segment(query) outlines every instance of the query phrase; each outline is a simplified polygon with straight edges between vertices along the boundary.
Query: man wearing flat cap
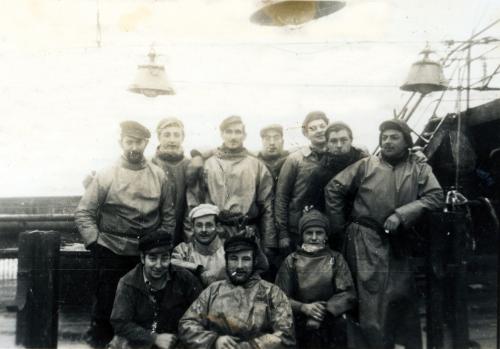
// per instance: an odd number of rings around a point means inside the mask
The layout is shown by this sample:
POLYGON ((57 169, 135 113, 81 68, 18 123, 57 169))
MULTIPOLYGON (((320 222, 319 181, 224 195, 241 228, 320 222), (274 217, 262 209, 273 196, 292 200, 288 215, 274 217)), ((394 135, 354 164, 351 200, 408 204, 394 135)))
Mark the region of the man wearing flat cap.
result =
POLYGON ((394 348, 396 343, 408 348, 420 349, 422 345, 415 284, 412 273, 408 237, 410 230, 425 211, 439 209, 443 203, 443 195, 442 190, 433 173, 431 167, 409 151, 412 146, 411 130, 403 121, 394 119, 383 122, 380 126, 380 155, 367 157, 348 167, 329 182, 325 189, 326 208, 335 233, 342 234, 346 225, 344 210, 347 197, 354 194, 354 201, 350 219, 345 230, 345 240, 344 253, 351 270, 357 290, 359 303, 356 322, 351 323, 351 346, 358 348, 394 348))
POLYGON ((183 143, 185 136, 184 125, 180 119, 173 117, 161 119, 156 128, 159 145, 156 150, 155 156, 153 157, 152 162, 162 168, 170 181, 174 184, 175 192, 176 229, 174 239, 174 244, 176 245, 184 240, 184 230, 186 230, 187 235, 191 235, 190 226, 187 221, 186 182, 186 173, 190 160, 184 154, 183 143))
POLYGON ((315 111, 308 114, 303 122, 302 129, 303 134, 309 140, 310 144, 294 152, 288 156, 283 165, 279 176, 276 189, 275 212, 275 218, 278 229, 279 241, 279 247, 284 257, 297 248, 300 239, 300 235, 298 231, 298 222, 305 206, 305 195, 308 187, 310 174, 319 166, 326 149, 325 129, 330 121, 322 111, 315 111))
POLYGON ((275 285, 263 280, 255 272, 257 260, 256 258, 258 246, 253 239, 240 236, 233 236, 224 243, 227 279, 213 283, 205 289, 189 308, 179 322, 179 337, 185 346, 189 348, 223 349, 280 348, 295 347, 295 342, 292 312, 289 301, 283 292, 275 285))
POLYGON ((111 322, 115 330, 115 337, 109 345, 109 349, 150 348, 154 345, 155 348, 168 349, 177 347, 177 333, 178 321, 190 305, 198 296, 202 289, 201 283, 188 271, 171 265, 172 237, 167 233, 160 230, 142 236, 139 241, 139 246, 141 262, 133 269, 120 279, 117 289, 111 318, 111 322))
POLYGON ((212 282, 225 279, 225 265, 224 252, 222 240, 218 236, 220 228, 218 222, 218 218, 219 210, 217 206, 210 204, 202 204, 192 209, 189 216, 193 228, 193 238, 191 242, 183 242, 175 247, 172 256, 172 263, 187 268, 199 277, 204 286, 208 286, 212 282))
POLYGON ((124 154, 116 164, 98 173, 88 186, 75 212, 75 221, 87 249, 91 250, 94 258, 97 272, 94 302, 91 317, 91 326, 86 336, 86 340, 92 347, 104 347, 113 335, 113 330, 109 321, 116 289, 119 279, 137 264, 139 252, 138 247, 138 238, 160 228, 167 234, 174 235, 175 227, 175 217, 172 186, 161 169, 144 158, 144 152, 151 134, 144 126, 134 121, 125 121, 120 124, 121 130, 120 145, 124 154))
MULTIPOLYGON (((240 116, 230 116, 221 122, 220 129, 223 144, 205 162, 203 166, 203 185, 207 195, 198 195, 205 198, 205 202, 216 205, 221 210, 218 218, 223 230, 223 238, 231 237, 246 229, 256 232, 260 239, 260 243, 267 256, 273 248, 277 248, 277 240, 273 216, 273 178, 263 163, 249 153, 243 144, 246 137, 245 126, 240 116)), ((191 202, 188 207, 194 207, 201 202, 191 202)))

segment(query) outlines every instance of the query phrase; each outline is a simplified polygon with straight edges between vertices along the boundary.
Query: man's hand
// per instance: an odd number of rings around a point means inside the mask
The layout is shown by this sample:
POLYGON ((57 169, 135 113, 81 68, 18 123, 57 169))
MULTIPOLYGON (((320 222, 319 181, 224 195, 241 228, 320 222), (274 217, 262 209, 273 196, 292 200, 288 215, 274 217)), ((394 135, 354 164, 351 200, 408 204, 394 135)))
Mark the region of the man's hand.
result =
POLYGON ((320 322, 323 321, 324 317, 326 313, 326 302, 316 302, 312 303, 308 303, 310 304, 305 303, 300 307, 300 311, 306 315, 307 316, 316 320, 320 322))
POLYGON ((286 238, 285 236, 285 238, 281 238, 279 241, 279 250, 282 251, 288 251, 290 250, 291 242, 290 238, 286 238))
POLYGON ((396 231, 401 223, 401 221, 400 217, 396 214, 394 213, 387 218, 384 224, 384 229, 390 232, 392 232, 396 231))
POLYGON ((218 337, 215 343, 215 349, 238 349, 238 344, 233 337, 229 336, 222 336, 218 337))
POLYGON ((91 171, 91 173, 86 176, 83 181, 82 184, 85 190, 88 186, 89 186, 91 182, 95 179, 96 175, 96 171, 91 171))
POLYGON ((157 334, 155 341, 155 345, 159 347, 161 349, 168 349, 173 348, 177 340, 177 337, 172 334, 165 333, 161 334, 157 334))
POLYGON ((200 274, 200 277, 204 284, 207 285, 208 285, 216 281, 216 275, 207 270, 206 270, 200 274))

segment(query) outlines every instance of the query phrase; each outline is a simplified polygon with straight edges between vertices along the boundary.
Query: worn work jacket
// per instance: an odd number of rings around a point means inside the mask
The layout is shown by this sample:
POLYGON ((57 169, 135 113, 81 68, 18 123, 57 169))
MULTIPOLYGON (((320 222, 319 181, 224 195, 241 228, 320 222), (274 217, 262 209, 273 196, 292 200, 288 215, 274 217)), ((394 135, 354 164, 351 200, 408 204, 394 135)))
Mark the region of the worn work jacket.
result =
POLYGON ((171 267, 166 285, 162 291, 163 295, 161 304, 157 303, 146 284, 141 263, 119 280, 110 321, 113 326, 116 335, 126 339, 132 346, 149 347, 154 343, 157 334, 165 333, 176 334, 179 320, 189 306, 200 294, 202 287, 198 280, 189 272, 183 269, 171 267))
POLYGON ((406 160, 393 167, 380 157, 372 156, 361 160, 342 171, 325 187, 326 207, 335 229, 340 232, 345 226, 344 208, 347 196, 355 193, 354 205, 351 215, 352 222, 346 229, 344 253, 355 280, 359 301, 357 325, 352 326, 351 346, 358 348, 393 348, 396 342, 408 348, 421 348, 420 326, 416 301, 417 297, 410 258, 407 251, 398 249, 394 241, 405 241, 407 231, 400 228, 398 233, 385 234, 382 227, 388 216, 395 213, 401 218, 403 228, 409 228, 414 224, 424 211, 440 208, 443 202, 443 193, 429 165, 417 161, 411 154, 406 160))
POLYGON ((226 154, 219 150, 205 161, 203 172, 204 181, 208 192, 208 201, 217 206, 222 211, 226 211, 232 214, 240 214, 247 217, 250 221, 259 220, 258 226, 262 229, 260 236, 263 247, 277 248, 277 239, 273 214, 273 180, 269 172, 264 164, 245 150, 237 154, 226 154))
POLYGON ((188 243, 181 243, 175 247, 172 253, 172 260, 178 260, 192 263, 198 266, 202 266, 207 273, 207 274, 201 273, 200 278, 204 286, 206 286, 215 281, 221 280, 225 279, 225 257, 224 248, 221 240, 217 236, 210 245, 206 246, 199 243, 193 239, 193 241, 188 243))
POLYGON ((219 336, 228 335, 235 337, 242 349, 259 348, 263 349, 293 347, 295 343, 293 320, 290 304, 285 294, 275 285, 267 282, 254 275, 245 285, 237 286, 226 280, 213 283, 201 293, 199 297, 190 307, 179 322, 179 337, 188 348, 197 349, 209 349, 214 347, 215 342, 219 336))
POLYGON ((277 157, 272 157, 266 156, 261 152, 258 153, 257 158, 261 160, 266 166, 267 168, 270 172, 273 178, 275 184, 276 184, 282 167, 290 152, 286 151, 282 151, 277 157))
POLYGON ((344 313, 355 306, 356 298, 353 280, 347 263, 340 253, 327 248, 314 252, 308 252, 301 248, 287 257, 279 269, 276 279, 276 285, 280 287, 290 299, 294 311, 298 348, 330 348, 340 334, 335 332, 335 318, 344 313), (321 324, 316 336, 307 335, 311 330, 306 328, 306 316, 299 312, 298 308, 304 303, 311 303, 321 301, 326 302, 328 312, 321 324))
POLYGON ((325 207, 324 189, 330 180, 334 178, 338 173, 359 160, 370 155, 355 147, 351 147, 350 152, 345 156, 340 157, 329 154, 328 153, 324 155, 320 162, 320 166, 313 170, 308 180, 308 184, 304 196, 304 204, 307 206, 313 206, 324 213, 325 207))
POLYGON ((138 238, 144 234, 160 228, 164 229, 173 236, 175 229, 175 217, 173 187, 159 167, 148 161, 144 161, 139 165, 131 164, 123 158, 116 165, 98 173, 87 188, 75 212, 75 221, 86 246, 96 241, 101 245, 120 255, 138 255, 138 238))
POLYGON ((275 204, 275 218, 279 233, 279 239, 294 237, 298 242, 298 222, 302 214, 302 211, 305 205, 305 197, 309 183, 309 178, 315 169, 320 166, 320 160, 315 153, 313 153, 310 146, 306 146, 290 154, 283 165, 277 182, 275 204))
POLYGON ((163 169, 169 181, 174 184, 175 196, 176 230, 175 228, 174 244, 176 245, 184 240, 184 230, 190 230, 190 225, 187 218, 187 211, 186 192, 187 188, 186 181, 186 173, 190 160, 184 157, 182 159, 175 161, 167 160, 162 154, 158 148, 156 154, 153 158, 152 162, 163 169))

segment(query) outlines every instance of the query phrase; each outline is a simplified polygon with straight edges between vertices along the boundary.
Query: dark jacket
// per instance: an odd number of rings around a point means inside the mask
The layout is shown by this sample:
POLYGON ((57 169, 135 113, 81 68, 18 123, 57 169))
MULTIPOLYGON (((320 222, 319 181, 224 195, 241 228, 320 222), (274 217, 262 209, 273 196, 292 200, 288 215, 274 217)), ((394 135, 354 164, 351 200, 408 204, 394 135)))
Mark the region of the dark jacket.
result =
POLYGON ((307 206, 313 206, 324 213, 325 207, 324 189, 330 180, 333 179, 336 175, 347 167, 361 159, 370 155, 361 150, 351 146, 350 152, 344 156, 337 156, 326 153, 320 162, 320 166, 314 169, 309 178, 308 186, 304 195, 304 204, 307 206))
POLYGON ((198 280, 188 271, 181 268, 171 267, 168 281, 165 288, 161 304, 157 304, 145 284, 142 263, 138 265, 119 280, 112 313, 110 319, 116 335, 125 338, 133 345, 153 345, 156 336, 151 331, 153 323, 157 321, 156 333, 176 333, 179 320, 191 304, 200 294, 202 287, 198 280))
POLYGON ((186 188, 187 190, 186 177, 187 168, 190 162, 190 160, 183 156, 175 160, 170 159, 163 155, 158 148, 155 157, 153 157, 152 162, 163 169, 169 181, 175 185, 175 212, 176 226, 174 240, 174 244, 176 245, 183 241, 183 231, 186 229, 190 229, 190 225, 186 217, 187 215, 186 188))
POLYGON ((258 153, 257 158, 261 160, 266 166, 270 172, 273 178, 275 185, 277 181, 282 167, 289 154, 289 152, 285 150, 284 149, 277 157, 275 156, 267 156, 265 155, 261 152, 258 153))
POLYGON ((320 166, 320 158, 311 149, 309 145, 296 151, 288 156, 282 167, 276 187, 276 195, 274 208, 275 210, 275 219, 279 235, 279 239, 288 238, 292 235, 298 240, 298 223, 304 207, 304 200, 309 182, 309 178, 315 169, 320 166))

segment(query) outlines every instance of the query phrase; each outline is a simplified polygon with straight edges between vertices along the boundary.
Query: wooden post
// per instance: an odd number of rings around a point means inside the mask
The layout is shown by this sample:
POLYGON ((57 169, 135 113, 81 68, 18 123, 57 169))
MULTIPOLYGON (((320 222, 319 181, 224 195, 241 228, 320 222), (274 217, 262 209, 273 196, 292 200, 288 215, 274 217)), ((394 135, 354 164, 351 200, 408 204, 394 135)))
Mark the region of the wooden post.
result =
POLYGON ((57 348, 58 314, 58 275, 60 240, 60 233, 52 231, 34 231, 21 233, 19 238, 18 269, 18 280, 16 302, 18 308, 16 328, 16 344, 20 344, 28 348, 57 348))

